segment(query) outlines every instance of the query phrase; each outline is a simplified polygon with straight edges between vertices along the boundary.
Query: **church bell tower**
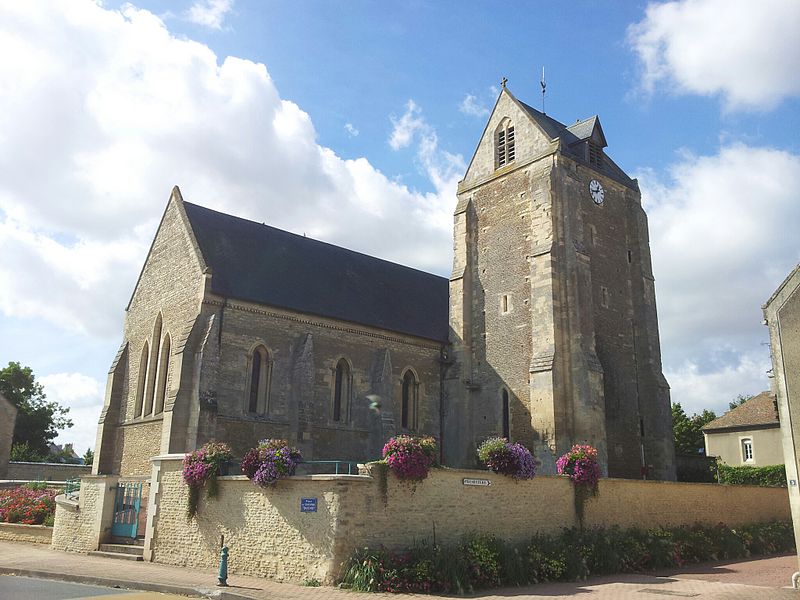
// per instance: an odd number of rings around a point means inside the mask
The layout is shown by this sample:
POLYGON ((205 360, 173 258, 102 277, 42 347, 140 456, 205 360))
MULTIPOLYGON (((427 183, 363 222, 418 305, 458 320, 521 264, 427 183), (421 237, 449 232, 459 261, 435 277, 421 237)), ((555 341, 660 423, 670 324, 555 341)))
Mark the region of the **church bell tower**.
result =
POLYGON ((647 224, 636 180, 631 179, 605 154, 605 136, 597 116, 566 126, 516 99, 504 84, 465 176, 459 185, 454 221, 454 261, 450 284, 450 329, 452 356, 445 382, 445 458, 448 465, 475 465, 477 444, 488 437, 504 436, 530 447, 542 464, 540 472, 555 473, 555 459, 577 442, 597 447, 604 473, 613 477, 675 479, 669 387, 662 373, 656 309, 647 224))

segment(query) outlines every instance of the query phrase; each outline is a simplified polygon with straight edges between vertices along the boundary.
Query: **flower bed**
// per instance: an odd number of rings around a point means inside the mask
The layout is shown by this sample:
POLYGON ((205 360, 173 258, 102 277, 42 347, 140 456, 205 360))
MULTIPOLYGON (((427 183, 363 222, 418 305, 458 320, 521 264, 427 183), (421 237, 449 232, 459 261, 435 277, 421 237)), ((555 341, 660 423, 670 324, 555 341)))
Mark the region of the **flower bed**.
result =
POLYGON ((436 440, 432 437, 417 437, 405 435, 399 435, 390 439, 383 448, 383 458, 398 478, 411 481, 421 481, 427 477, 430 467, 436 464, 437 450, 436 440))
POLYGON ((51 526, 55 512, 55 491, 46 489, 34 489, 25 486, 6 490, 0 490, 0 522, 11 523, 17 523, 29 525, 47 524, 51 526))
POLYGON ((273 439, 260 440, 258 447, 249 450, 245 455, 241 463, 241 470, 256 486, 267 487, 274 484, 278 479, 294 475, 297 465, 302 459, 301 453, 295 448, 289 446, 287 440, 273 439))
POLYGON ((493 472, 509 476, 516 480, 531 479, 535 477, 536 471, 536 462, 530 451, 523 444, 509 442, 504 438, 495 437, 486 440, 478 447, 478 455, 481 461, 493 472))
POLYGON ((401 551, 365 548, 356 552, 348 563, 342 582, 357 591, 372 591, 462 594, 488 588, 527 585, 551 581, 568 581, 581 580, 591 576, 644 571, 712 560, 726 560, 794 551, 793 529, 791 522, 774 522, 731 529, 721 523, 713 527, 700 527, 645 530, 613 528, 567 529, 555 536, 536 535, 528 543, 510 544, 491 536, 474 536, 455 546, 434 546, 424 545, 401 551))

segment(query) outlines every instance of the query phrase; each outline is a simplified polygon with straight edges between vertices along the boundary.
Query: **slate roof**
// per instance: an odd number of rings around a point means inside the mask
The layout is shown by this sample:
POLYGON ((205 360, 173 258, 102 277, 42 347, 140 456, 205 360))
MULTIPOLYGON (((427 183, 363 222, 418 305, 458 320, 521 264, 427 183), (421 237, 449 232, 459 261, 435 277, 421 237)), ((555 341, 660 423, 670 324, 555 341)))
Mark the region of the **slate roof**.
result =
POLYGON ((449 283, 447 279, 272 227, 185 202, 184 208, 204 259, 212 271, 211 291, 219 295, 375 327, 442 342, 448 339, 449 283))
POLYGON ((722 416, 712 421, 701 429, 704 431, 736 428, 740 429, 751 427, 780 426, 775 406, 775 396, 768 390, 755 396, 738 407, 731 410, 722 416))

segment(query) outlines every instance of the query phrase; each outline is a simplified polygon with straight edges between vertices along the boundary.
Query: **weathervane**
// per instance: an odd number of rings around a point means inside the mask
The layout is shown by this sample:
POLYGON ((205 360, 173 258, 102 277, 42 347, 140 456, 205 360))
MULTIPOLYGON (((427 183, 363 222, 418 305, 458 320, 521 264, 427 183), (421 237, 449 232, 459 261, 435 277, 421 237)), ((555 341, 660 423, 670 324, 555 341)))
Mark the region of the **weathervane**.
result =
POLYGON ((542 74, 540 83, 542 92, 542 113, 545 114, 545 97, 546 87, 545 74, 545 70, 544 65, 542 69, 542 74))

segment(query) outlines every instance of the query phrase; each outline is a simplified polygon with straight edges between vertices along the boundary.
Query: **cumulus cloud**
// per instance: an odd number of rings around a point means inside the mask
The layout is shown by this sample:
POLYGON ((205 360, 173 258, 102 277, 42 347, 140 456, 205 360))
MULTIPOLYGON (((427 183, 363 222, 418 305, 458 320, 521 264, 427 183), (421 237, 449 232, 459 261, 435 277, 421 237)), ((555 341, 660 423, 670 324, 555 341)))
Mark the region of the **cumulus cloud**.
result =
POLYGON ((738 393, 758 391, 751 387, 767 389, 768 350, 762 345, 768 338, 760 308, 800 258, 795 229, 800 220, 800 208, 794 191, 800 187, 800 155, 772 148, 733 144, 710 156, 682 155, 663 178, 651 172, 638 173, 645 207, 649 215, 653 267, 657 282, 658 306, 665 370, 672 375, 673 399, 680 402, 691 386, 696 390, 691 397, 708 393, 698 408, 735 397, 738 393), (759 382, 728 397, 735 386, 756 374, 759 382), (722 381, 728 382, 718 386, 715 395, 709 392, 722 381), (704 386, 697 383, 707 377, 704 386))
POLYGON ((477 97, 471 94, 467 94, 459 106, 459 111, 470 116, 481 117, 486 117, 490 112, 489 107, 481 103, 477 98, 477 97))
POLYGON ((69 415, 74 424, 73 428, 61 432, 55 440, 57 444, 72 443, 74 450, 81 457, 88 447, 94 449, 97 424, 103 404, 103 384, 91 377, 80 373, 57 373, 39 378, 49 402, 53 401, 70 408, 69 415))
POLYGON ((198 0, 186 11, 186 20, 212 29, 221 30, 224 24, 225 15, 233 8, 233 0, 198 0))
POLYGON ((451 259, 450 224, 457 178, 448 169, 460 159, 440 150, 433 130, 418 138, 433 191, 423 194, 388 178, 365 159, 345 160, 318 144, 312 119, 298 105, 282 99, 264 65, 231 56, 221 61, 206 45, 172 36, 160 18, 130 5, 112 11, 92 2, 4 3, 0 8, 0 85, 7 92, 0 95, 0 240, 0 313, 46 318, 59 326, 103 336, 120 334, 122 313, 173 184, 179 184, 186 200, 423 269, 446 273, 451 259))
POLYGON ((677 92, 705 95, 721 95, 728 109, 769 109, 785 98, 800 95, 800 79, 796 75, 800 68, 800 46, 797 42, 797 25, 800 21, 800 3, 794 0, 680 0, 648 5, 644 19, 628 29, 628 40, 640 59, 642 88, 649 93, 659 86, 670 87, 677 92))

